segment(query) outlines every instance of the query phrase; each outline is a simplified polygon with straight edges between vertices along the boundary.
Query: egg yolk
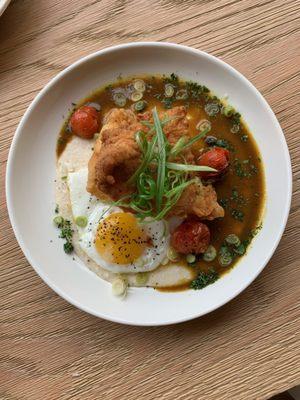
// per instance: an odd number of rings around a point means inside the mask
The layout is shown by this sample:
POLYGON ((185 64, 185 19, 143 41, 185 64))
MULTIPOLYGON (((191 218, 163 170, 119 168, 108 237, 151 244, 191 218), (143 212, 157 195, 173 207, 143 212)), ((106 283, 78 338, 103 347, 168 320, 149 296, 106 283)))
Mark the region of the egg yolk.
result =
POLYGON ((144 251, 147 245, 148 239, 142 229, 138 226, 137 219, 131 213, 115 213, 110 215, 99 223, 95 240, 95 246, 98 252, 105 261, 117 264, 128 264, 132 263, 140 257, 144 251))

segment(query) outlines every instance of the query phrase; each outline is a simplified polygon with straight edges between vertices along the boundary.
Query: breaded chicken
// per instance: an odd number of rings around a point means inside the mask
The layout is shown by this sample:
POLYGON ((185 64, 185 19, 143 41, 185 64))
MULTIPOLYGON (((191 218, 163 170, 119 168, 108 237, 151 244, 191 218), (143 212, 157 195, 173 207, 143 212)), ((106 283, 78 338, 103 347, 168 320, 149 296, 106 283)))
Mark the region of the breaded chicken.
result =
MULTIPOLYGON (((165 111, 159 112, 159 116, 162 121, 165 119, 170 119, 170 121, 165 124, 163 129, 166 136, 169 142, 172 146, 176 144, 180 138, 185 137, 188 141, 189 137, 189 123, 187 117, 187 109, 183 106, 178 106, 165 111)), ((194 162, 194 156, 190 148, 188 148, 181 153, 186 163, 193 164, 194 162)), ((139 120, 143 120, 152 121, 152 113, 148 111, 138 116, 139 120)), ((176 161, 180 162, 180 157, 178 157, 176 161)), ((181 160, 182 163, 182 157, 181 160)))
MULTIPOLYGON (((94 152, 88 164, 89 173, 87 189, 90 193, 103 200, 118 200, 121 196, 132 192, 134 188, 128 186, 127 181, 139 166, 141 153, 139 148, 135 140, 135 133, 139 130, 148 130, 140 121, 145 120, 151 121, 152 116, 150 112, 145 113, 137 116, 133 111, 122 109, 112 109, 105 117, 103 123, 103 127, 94 148, 94 152)), ((188 121, 186 117, 186 111, 184 107, 176 107, 160 114, 160 118, 169 117, 172 119, 164 126, 164 131, 171 144, 175 144, 179 138, 188 134, 188 121)), ((193 161, 193 155, 190 150, 184 154, 189 163, 193 161)))
POLYGON ((119 199, 123 195, 131 191, 133 189, 128 186, 127 181, 139 166, 141 153, 135 139, 135 133, 139 130, 143 129, 143 125, 138 121, 135 113, 131 110, 119 109, 113 109, 104 117, 103 127, 100 135, 95 144, 94 151, 88 165, 89 172, 87 189, 90 193, 103 200, 119 199))
POLYGON ((200 183, 198 184, 192 184, 186 188, 180 198, 176 204, 172 209, 169 215, 172 216, 176 216, 185 217, 189 215, 195 215, 202 219, 208 220, 212 220, 216 218, 224 217, 224 209, 218 204, 217 199, 217 195, 215 189, 210 185, 206 186, 200 183))

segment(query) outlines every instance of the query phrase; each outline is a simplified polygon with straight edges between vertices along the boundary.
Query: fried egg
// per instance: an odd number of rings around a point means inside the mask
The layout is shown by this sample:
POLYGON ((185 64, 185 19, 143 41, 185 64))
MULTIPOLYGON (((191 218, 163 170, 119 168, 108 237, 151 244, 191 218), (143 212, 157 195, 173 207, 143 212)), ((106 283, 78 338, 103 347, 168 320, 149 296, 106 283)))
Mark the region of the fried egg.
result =
POLYGON ((84 168, 76 172, 69 173, 67 181, 70 195, 70 199, 73 217, 75 222, 80 218, 84 222, 83 226, 76 225, 78 232, 80 248, 97 264, 103 268, 114 273, 148 272, 157 268, 166 257, 169 244, 168 222, 164 221, 147 221, 140 223, 133 213, 128 212, 124 212, 121 208, 107 205, 86 191, 86 187, 88 174, 88 169, 84 168))

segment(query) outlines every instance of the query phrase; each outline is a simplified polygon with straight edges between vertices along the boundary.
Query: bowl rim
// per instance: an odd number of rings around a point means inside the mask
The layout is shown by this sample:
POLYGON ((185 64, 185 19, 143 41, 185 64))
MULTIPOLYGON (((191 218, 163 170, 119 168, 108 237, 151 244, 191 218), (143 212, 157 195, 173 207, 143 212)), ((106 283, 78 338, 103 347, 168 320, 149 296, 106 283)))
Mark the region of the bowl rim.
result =
POLYGON ((10 4, 11 0, 4 0, 2 1, 0 0, 0 16, 2 15, 8 6, 10 4))
POLYGON ((140 326, 161 326, 184 322, 200 317, 213 311, 221 307, 236 297, 250 285, 264 269, 274 253, 281 239, 287 223, 291 204, 292 192, 292 172, 290 155, 283 131, 273 111, 265 99, 252 83, 237 70, 222 60, 204 51, 200 50, 184 45, 174 43, 149 41, 150 42, 131 42, 107 47, 92 53, 79 59, 64 69, 51 79, 40 91, 35 97, 27 108, 18 125, 10 146, 7 163, 5 184, 6 188, 6 200, 9 217, 15 237, 25 256, 30 264, 43 281, 62 298, 74 306, 94 316, 102 318, 110 321, 127 325, 140 326), (274 125, 280 134, 280 142, 287 170, 287 193, 281 226, 278 230, 276 239, 266 255, 266 259, 257 270, 253 278, 245 282, 225 300, 203 312, 196 310, 194 314, 182 318, 154 323, 150 321, 141 323, 113 317, 104 313, 97 312, 82 304, 63 291, 50 279, 44 274, 41 268, 34 263, 30 251, 24 244, 21 233, 15 221, 14 210, 12 203, 11 175, 17 143, 22 131, 23 127, 36 105, 45 94, 62 78, 72 70, 92 59, 100 56, 133 47, 162 47, 173 49, 181 50, 195 55, 204 57, 220 65, 225 69, 233 74, 247 86, 260 100, 269 114, 274 125))

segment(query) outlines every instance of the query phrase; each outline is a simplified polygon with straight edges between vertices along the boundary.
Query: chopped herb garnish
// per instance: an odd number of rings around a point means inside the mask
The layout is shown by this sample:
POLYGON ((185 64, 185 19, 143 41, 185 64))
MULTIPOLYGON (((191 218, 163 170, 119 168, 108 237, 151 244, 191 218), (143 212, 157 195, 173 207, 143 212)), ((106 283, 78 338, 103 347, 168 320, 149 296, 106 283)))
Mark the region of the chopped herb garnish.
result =
POLYGON ((190 97, 195 100, 199 100, 204 93, 209 93, 209 89, 206 87, 198 84, 198 83, 190 81, 189 81, 187 82, 186 83, 186 90, 188 94, 188 97, 190 97))
POLYGON ((56 225, 61 231, 59 237, 65 239, 64 248, 65 253, 70 254, 73 250, 72 238, 73 234, 73 230, 71 226, 71 221, 67 220, 60 216, 57 216, 54 218, 54 222, 56 225))
POLYGON ((197 278, 192 281, 190 285, 191 288, 195 290, 203 289, 205 287, 215 282, 219 279, 219 274, 213 269, 209 269, 209 271, 207 272, 202 272, 202 271, 198 274, 197 278))
POLYGON ((242 194, 240 194, 236 188, 233 188, 231 193, 230 200, 231 200, 237 204, 239 206, 245 205, 247 201, 246 200, 242 194))
POLYGON ((177 85, 179 83, 179 79, 177 75, 175 73, 171 73, 170 76, 165 76, 163 77, 164 83, 169 83, 175 85, 177 85))
POLYGON ((242 222, 244 218, 244 214, 241 210, 233 209, 231 211, 231 215, 234 219, 239 221, 242 222))
POLYGON ((233 167, 235 172, 238 177, 243 178, 249 178, 254 175, 257 174, 258 170, 256 166, 254 164, 250 164, 250 161, 248 160, 247 159, 242 161, 238 159, 235 159, 233 163, 233 167))
POLYGON ((162 103, 163 103, 165 109, 171 109, 174 101, 174 98, 170 97, 170 98, 168 97, 166 97, 162 99, 162 103))
POLYGON ((219 200, 220 205, 225 209, 227 209, 229 206, 229 199, 225 198, 223 198, 219 200))
POLYGON ((241 114, 237 112, 235 112, 232 116, 232 120, 233 124, 240 124, 241 114))
POLYGON ((63 248, 64 246, 64 250, 66 254, 71 254, 73 252, 74 248, 72 243, 70 242, 65 242, 63 248))
POLYGON ((224 139, 217 139, 216 143, 214 144, 218 147, 226 148, 226 149, 230 151, 234 151, 234 148, 232 144, 228 141, 224 139))
POLYGON ((216 116, 219 113, 220 109, 219 104, 215 102, 209 102, 205 104, 204 109, 207 115, 211 116, 212 117, 216 116))

